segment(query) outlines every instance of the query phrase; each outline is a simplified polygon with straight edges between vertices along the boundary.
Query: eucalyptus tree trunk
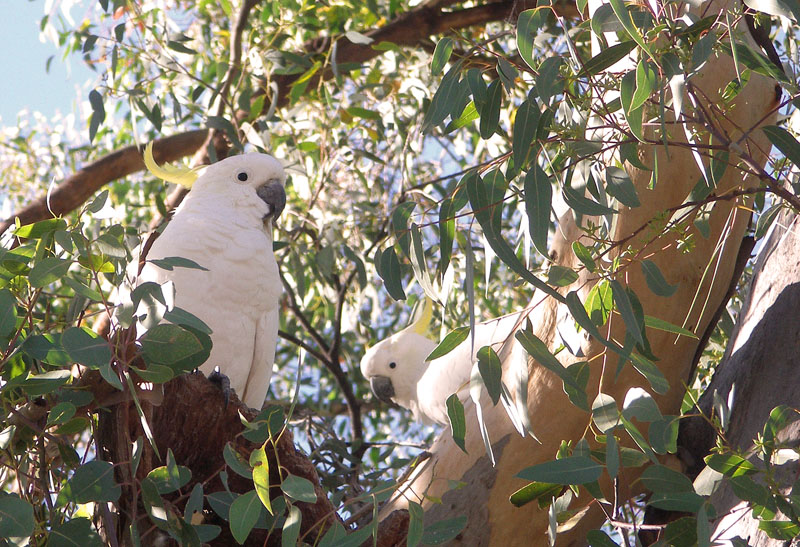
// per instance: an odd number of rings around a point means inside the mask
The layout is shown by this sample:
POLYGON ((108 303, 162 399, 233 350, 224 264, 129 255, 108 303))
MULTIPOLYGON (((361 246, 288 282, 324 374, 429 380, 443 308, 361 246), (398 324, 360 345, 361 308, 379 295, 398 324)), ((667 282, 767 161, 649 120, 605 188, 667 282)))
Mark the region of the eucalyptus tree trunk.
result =
MULTIPOLYGON (((696 209, 683 219, 680 230, 663 231, 665 211, 686 212, 680 208, 702 176, 683 131, 668 108, 669 145, 639 143, 638 157, 650 170, 624 165, 636 188, 641 207, 631 209, 620 205, 610 235, 617 244, 607 258, 621 260, 615 279, 636 293, 646 314, 702 334, 724 300, 733 275, 736 258, 749 221, 748 198, 730 196, 713 202, 708 218, 708 233, 702 234, 695 225, 696 209), (643 257, 656 263, 669 283, 680 287, 670 298, 656 296, 649 290, 638 261, 643 257), (681 248, 678 239, 689 237, 694 245, 690 253, 681 248)), ((547 545, 548 512, 531 503, 517 509, 509 501, 509 496, 528 482, 514 476, 526 467, 554 459, 563 439, 575 443, 583 438, 596 447, 591 414, 571 404, 559 378, 534 360, 529 358, 528 406, 532 429, 539 441, 517 434, 504 409, 484 399, 482 406, 496 461, 495 467, 485 451, 475 410, 467 403, 466 454, 455 444, 449 431, 442 432, 430 449, 431 457, 419 465, 382 512, 383 517, 413 501, 422 505, 427 524, 466 514, 468 524, 457 540, 464 545, 547 545)), ((678 415, 686 381, 698 346, 698 340, 647 328, 647 336, 659 369, 670 385, 666 393, 656 393, 647 380, 628 363, 615 378, 619 358, 593 337, 583 337, 580 359, 563 350, 557 357, 565 367, 586 360, 590 371, 587 393, 590 402, 600 393, 613 397, 619 406, 630 388, 639 387, 651 393, 664 415, 678 415)), ((731 147, 730 164, 715 190, 717 196, 759 184, 736 167, 738 150, 750 165, 764 166, 770 144, 757 126, 775 122, 769 113, 777 103, 774 82, 755 73, 723 117, 703 120, 709 127, 697 126, 698 142, 708 144, 710 129, 729 136, 734 142, 744 135, 739 149, 731 147)), ((713 105, 722 104, 720 92, 737 74, 731 57, 722 54, 712 57, 691 81, 699 110, 714 111, 713 105)), ((574 329, 574 320, 562 302, 538 292, 531 305, 532 332, 553 351, 558 347, 557 328, 574 329)), ((586 532, 600 524, 606 516, 583 488, 570 507, 577 515, 559 530, 557 545, 584 545, 586 532)), ((584 237, 570 210, 558 220, 551 256, 553 263, 579 270, 580 263, 571 249, 572 242, 584 237)), ((606 498, 624 500, 637 493, 636 481, 643 468, 623 468, 615 485, 605 472, 599 482, 606 498)), ((627 329, 619 315, 613 314, 600 333, 608 339, 624 342, 627 329)), ((600 279, 583 269, 579 280, 562 292, 575 291, 582 300, 600 279)), ((723 1, 704 4, 702 17, 731 8, 734 2, 723 1)), ((628 57, 610 70, 628 70, 636 64, 628 57)), ((661 137, 646 128, 645 138, 657 144, 661 137)), ((589 1, 591 15, 602 3, 589 1)), ((742 21, 739 32, 752 42, 742 21)), ((659 113, 655 108, 646 114, 654 118, 659 113)))
MULTIPOLYGON (((749 460, 762 470, 765 465, 755 456, 754 441, 762 431, 771 411, 779 405, 800 407, 800 347, 800 323, 797 319, 800 308, 800 239, 798 217, 794 214, 783 214, 776 221, 759 254, 750 288, 724 356, 698 406, 707 418, 719 413, 719 408, 715 409, 714 399, 725 401, 729 412, 725 440, 733 448, 752 454, 749 460)), ((725 482, 710 498, 719 516, 712 539, 742 539, 748 546, 764 546, 778 544, 758 528, 759 521, 752 517, 752 512, 725 482)), ((680 452, 691 477, 702 469, 704 459, 716 445, 717 434, 705 419, 699 417, 688 420, 682 425, 679 440, 680 452)), ((788 493, 797 477, 797 461, 793 460, 774 467, 776 481, 786 486, 784 494, 788 493)), ((794 421, 777 436, 779 440, 795 447, 800 446, 800 421, 794 421)))

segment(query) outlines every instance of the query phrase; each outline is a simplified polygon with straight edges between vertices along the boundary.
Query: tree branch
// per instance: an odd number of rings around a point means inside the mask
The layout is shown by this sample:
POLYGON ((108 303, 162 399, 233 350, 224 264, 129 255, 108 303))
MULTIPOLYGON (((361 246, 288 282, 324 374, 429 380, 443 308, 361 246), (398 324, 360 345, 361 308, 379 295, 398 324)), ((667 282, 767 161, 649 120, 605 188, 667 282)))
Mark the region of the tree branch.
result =
MULTIPOLYGON (((49 200, 46 195, 38 198, 7 219, 0 222, 0 234, 4 233, 9 227, 14 225, 14 217, 18 218, 23 225, 71 212, 79 207, 93 194, 108 182, 124 177, 145 169, 139 146, 132 145, 107 155, 83 168, 63 181, 50 195, 49 200)), ((202 146, 208 133, 207 129, 199 129, 159 139, 154 142, 154 157, 158 163, 171 162, 193 153, 202 146)))

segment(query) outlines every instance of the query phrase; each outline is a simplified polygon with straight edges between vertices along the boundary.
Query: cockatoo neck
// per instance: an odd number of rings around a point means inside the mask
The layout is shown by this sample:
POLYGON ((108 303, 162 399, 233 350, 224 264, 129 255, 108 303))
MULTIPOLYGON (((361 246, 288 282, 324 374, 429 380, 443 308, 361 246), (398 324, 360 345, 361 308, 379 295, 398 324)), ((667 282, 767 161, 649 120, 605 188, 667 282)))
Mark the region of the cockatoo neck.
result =
POLYGON ((272 224, 271 219, 265 222, 263 218, 269 211, 268 205, 256 195, 253 189, 243 187, 231 186, 223 191, 212 192, 206 185, 201 177, 183 201, 178 211, 191 212, 192 218, 212 218, 229 225, 244 229, 256 229, 263 230, 272 240, 272 224), (236 211, 236 218, 231 218, 229 211, 236 211))

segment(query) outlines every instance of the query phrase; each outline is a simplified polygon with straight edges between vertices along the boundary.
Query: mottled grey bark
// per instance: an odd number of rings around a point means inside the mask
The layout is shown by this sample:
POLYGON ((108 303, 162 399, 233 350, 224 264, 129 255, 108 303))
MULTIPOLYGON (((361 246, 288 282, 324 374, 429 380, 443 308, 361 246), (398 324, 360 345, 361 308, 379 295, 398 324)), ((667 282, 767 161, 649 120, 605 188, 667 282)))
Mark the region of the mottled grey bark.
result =
MULTIPOLYGON (((716 371, 709 387, 700 399, 699 408, 709 417, 713 412, 715 390, 723 400, 731 400, 730 421, 725 436, 732 447, 747 451, 753 446, 753 441, 762 430, 771 410, 780 404, 800 408, 800 222, 795 214, 784 213, 780 216, 758 255, 749 291, 724 357, 716 371)), ((729 486, 723 486, 710 497, 720 518, 714 535, 730 539, 739 537, 749 546, 786 545, 770 538, 758 530, 758 521, 752 518, 748 509, 736 506, 741 502, 729 486)), ((704 466, 703 459, 715 445, 717 435, 704 419, 695 418, 682 425, 679 441, 682 459, 687 463, 690 476, 696 475, 704 466)), ((777 478, 786 484, 788 490, 797 477, 797 461, 778 467, 777 478)), ((784 430, 780 438, 795 446, 800 444, 800 422, 796 422, 784 430)), ((750 458, 757 466, 764 467, 754 456, 750 458)))

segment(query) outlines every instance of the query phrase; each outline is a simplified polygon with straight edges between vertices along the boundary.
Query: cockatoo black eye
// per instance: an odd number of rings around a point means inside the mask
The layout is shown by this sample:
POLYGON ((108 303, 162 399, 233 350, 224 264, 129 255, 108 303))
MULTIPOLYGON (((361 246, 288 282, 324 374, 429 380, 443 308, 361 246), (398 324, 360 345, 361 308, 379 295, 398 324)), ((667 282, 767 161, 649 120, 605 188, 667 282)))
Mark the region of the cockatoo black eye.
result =
POLYGON ((237 179, 242 182, 246 182, 248 179, 249 178, 247 173, 243 171, 237 174, 237 179))
POLYGON ((396 368, 397 364, 396 362, 390 362, 389 364, 389 368, 394 369, 396 368))

